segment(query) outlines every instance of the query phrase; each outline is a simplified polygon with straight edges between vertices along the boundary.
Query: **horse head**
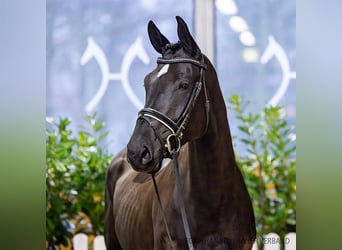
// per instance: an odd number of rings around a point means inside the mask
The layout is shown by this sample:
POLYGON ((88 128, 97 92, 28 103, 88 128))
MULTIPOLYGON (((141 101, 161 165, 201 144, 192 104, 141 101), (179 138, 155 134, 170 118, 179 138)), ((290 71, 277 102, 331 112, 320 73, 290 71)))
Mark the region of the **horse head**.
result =
POLYGON ((205 103, 209 104, 206 90, 204 73, 206 68, 205 59, 200 49, 192 37, 186 24, 183 19, 177 16, 176 18, 178 25, 177 31, 179 39, 178 43, 170 43, 168 39, 163 35, 151 20, 148 25, 148 32, 151 43, 155 50, 162 55, 158 58, 156 68, 145 77, 144 84, 146 95, 144 108, 140 112, 131 138, 127 146, 127 153, 128 159, 134 169, 137 171, 153 173, 160 169, 161 163, 164 158, 171 158, 172 154, 178 151, 182 145, 191 140, 201 137, 205 131, 208 121, 208 106, 202 105, 205 103))

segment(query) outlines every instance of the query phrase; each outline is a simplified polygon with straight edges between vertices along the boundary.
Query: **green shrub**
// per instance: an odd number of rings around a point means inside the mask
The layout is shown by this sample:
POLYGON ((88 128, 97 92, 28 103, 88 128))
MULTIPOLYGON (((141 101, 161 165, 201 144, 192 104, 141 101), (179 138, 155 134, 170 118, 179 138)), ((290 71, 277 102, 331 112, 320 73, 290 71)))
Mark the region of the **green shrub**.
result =
POLYGON ((242 143, 245 148, 247 153, 243 156, 236 153, 236 159, 239 166, 243 173, 248 190, 252 199, 254 211, 256 219, 257 233, 259 237, 270 232, 274 232, 280 235, 281 239, 289 232, 296 230, 296 162, 295 158, 296 142, 296 136, 294 132, 294 127, 289 125, 284 116, 284 107, 266 107, 259 113, 255 114, 246 111, 249 103, 236 95, 232 95, 228 100, 229 108, 234 111, 236 120, 238 121, 238 129, 241 133, 240 137, 234 137, 233 142, 242 143))
POLYGON ((104 148, 101 143, 108 133, 103 131, 104 123, 99 120, 96 114, 85 118, 87 126, 83 128, 74 136, 72 132, 67 126, 72 122, 67 118, 59 119, 58 123, 53 118, 47 118, 46 141, 46 238, 48 249, 56 249, 58 245, 62 245, 67 246, 74 233, 83 232, 96 235, 103 234, 104 228, 104 198, 105 176, 106 169, 112 158, 104 148))
MULTIPOLYGON (((68 127, 71 122, 68 118, 61 119, 57 122, 53 119, 47 117, 46 142, 46 238, 49 249, 55 249, 59 245, 67 245, 74 234, 80 231, 95 235, 103 234, 105 173, 112 158, 107 152, 106 145, 102 145, 108 133, 104 131, 104 124, 94 115, 86 117, 87 127, 82 128, 75 136, 68 127)), ((247 111, 248 103, 234 94, 228 101, 229 107, 235 115, 241 135, 233 137, 233 143, 242 143, 246 150, 246 155, 236 153, 236 160, 242 172, 252 200, 256 219, 257 233, 259 237, 270 232, 277 232, 283 238, 285 234, 296 230, 296 165, 295 154, 296 146, 294 128, 288 124, 284 117, 284 107, 268 107, 258 114, 253 114, 247 111)))

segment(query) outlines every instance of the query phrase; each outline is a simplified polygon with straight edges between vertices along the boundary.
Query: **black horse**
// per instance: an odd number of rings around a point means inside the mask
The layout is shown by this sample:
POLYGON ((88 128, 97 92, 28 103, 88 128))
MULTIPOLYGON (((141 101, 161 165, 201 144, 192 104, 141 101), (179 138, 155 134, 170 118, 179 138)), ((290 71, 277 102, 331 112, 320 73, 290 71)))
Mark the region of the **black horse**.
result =
POLYGON ((225 104, 214 68, 206 56, 202 54, 183 19, 177 16, 179 43, 170 43, 151 20, 148 25, 148 32, 152 45, 161 56, 157 61, 157 67, 145 77, 146 100, 144 109, 140 111, 133 134, 126 148, 115 157, 108 169, 107 176, 106 199, 105 238, 107 250, 120 249, 130 250, 171 249, 187 249, 188 245, 185 230, 182 222, 175 181, 176 176, 173 169, 174 161, 169 161, 166 166, 160 168, 164 159, 177 153, 186 213, 194 249, 251 249, 256 236, 254 216, 250 198, 240 171, 235 161, 225 104), (162 217, 162 211, 153 187, 152 174, 154 174, 161 198, 162 205, 172 241, 171 244, 162 217))

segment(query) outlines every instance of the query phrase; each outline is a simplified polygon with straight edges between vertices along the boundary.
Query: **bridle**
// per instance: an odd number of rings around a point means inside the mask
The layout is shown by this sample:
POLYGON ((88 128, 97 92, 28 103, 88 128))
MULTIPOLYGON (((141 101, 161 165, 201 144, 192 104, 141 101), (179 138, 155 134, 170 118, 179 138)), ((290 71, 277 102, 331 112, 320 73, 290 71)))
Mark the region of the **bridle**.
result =
MULTIPOLYGON (((193 89, 186 105, 178 119, 174 121, 164 114, 152 108, 145 108, 139 111, 138 119, 143 119, 147 121, 157 136, 162 146, 163 154, 164 158, 168 157, 173 159, 176 179, 178 202, 180 207, 183 224, 187 240, 188 246, 190 250, 194 249, 187 217, 185 209, 180 178, 178 163, 178 154, 181 147, 181 140, 185 129, 189 121, 190 115, 196 103, 198 97, 202 89, 203 89, 205 97, 205 105, 206 125, 203 134, 207 131, 209 120, 209 113, 210 105, 206 88, 204 72, 206 68, 203 55, 202 56, 201 61, 189 58, 176 58, 170 59, 160 58, 156 59, 158 64, 165 64, 188 63, 192 64, 200 68, 200 76, 193 89), (152 119, 157 121, 170 130, 171 134, 167 136, 165 143, 152 125, 149 119, 152 119)), ((165 213, 163 209, 157 185, 155 179, 155 173, 161 169, 162 161, 157 167, 150 172, 152 176, 154 186, 158 201, 167 233, 172 249, 175 249, 166 219, 165 213)))
MULTIPOLYGON (((151 123, 147 118, 147 117, 157 121, 167 128, 171 133, 167 138, 164 143, 160 135, 156 133, 162 146, 163 154, 164 158, 172 158, 172 154, 179 151, 181 147, 181 140, 185 129, 187 125, 192 111, 196 103, 196 101, 202 89, 204 90, 205 100, 205 104, 206 124, 204 132, 205 133, 207 129, 209 120, 209 101, 206 87, 205 83, 204 70, 207 68, 204 62, 204 58, 202 55, 201 61, 189 58, 174 58, 172 59, 158 58, 157 61, 158 64, 169 64, 186 63, 190 63, 200 68, 200 73, 199 80, 196 82, 194 87, 188 100, 186 105, 178 119, 174 121, 164 114, 159 111, 152 108, 145 108, 139 111, 138 119, 145 119, 153 129, 156 132, 151 123)), ((160 169, 160 165, 158 168, 153 171, 156 172, 160 169)))

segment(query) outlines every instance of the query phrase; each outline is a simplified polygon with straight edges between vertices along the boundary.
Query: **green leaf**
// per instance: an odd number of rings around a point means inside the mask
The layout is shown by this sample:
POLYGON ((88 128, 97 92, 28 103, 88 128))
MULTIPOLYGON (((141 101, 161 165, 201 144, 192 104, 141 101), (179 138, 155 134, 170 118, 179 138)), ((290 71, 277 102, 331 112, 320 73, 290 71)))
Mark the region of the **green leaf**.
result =
POLYGON ((236 152, 236 160, 241 171, 249 193, 251 197, 256 220, 257 229, 258 233, 268 231, 266 230, 276 231, 283 238, 288 231, 287 224, 296 225, 296 158, 290 158, 295 153, 296 147, 296 140, 293 126, 288 124, 285 116, 284 107, 280 106, 272 107, 266 107, 260 112, 248 112, 247 108, 250 102, 243 99, 236 95, 232 95, 228 100, 235 112, 233 118, 240 133, 237 135, 232 135, 234 139, 240 141, 247 152, 243 159, 239 156, 239 152, 236 152), (266 194, 270 194, 275 191, 276 196, 273 200, 269 199, 266 194), (259 167, 255 167, 262 163, 262 178, 259 178, 259 167), (292 211, 290 215, 285 211, 292 211), (264 223, 260 222, 264 217, 264 223), (262 200, 263 195, 266 198, 262 200))
POLYGON ((247 139, 241 138, 240 141, 246 144, 252 145, 251 144, 253 143, 251 141, 247 139))
POLYGON ((96 132, 100 131, 104 126, 104 123, 102 122, 98 122, 100 123, 96 123, 94 126, 96 132))
MULTIPOLYGON (((69 230, 68 222, 72 220, 76 222, 76 226, 87 232, 96 232, 103 235, 104 201, 105 175, 107 167, 113 156, 107 153, 107 149, 97 143, 108 135, 108 131, 103 131, 105 124, 93 114, 85 117, 84 129, 78 132, 66 129, 72 121, 68 118, 60 118, 58 122, 55 122, 56 131, 50 128, 46 128, 46 215, 47 219, 46 226, 46 240, 51 249, 64 244, 70 240, 73 236, 69 230), (79 216, 79 211, 90 219, 91 225, 78 220, 79 216), (94 194, 101 198, 93 199, 94 194)), ((52 121, 55 119, 51 118, 47 121, 52 121)))
POLYGON ((296 220, 292 218, 287 218, 286 221, 286 223, 292 225, 296 225, 296 220))
POLYGON ((108 136, 109 132, 105 131, 107 132, 105 132, 101 134, 100 135, 98 140, 101 141, 108 136))
POLYGON ((246 126, 240 126, 242 125, 238 126, 238 129, 248 135, 250 134, 250 128, 246 126))

